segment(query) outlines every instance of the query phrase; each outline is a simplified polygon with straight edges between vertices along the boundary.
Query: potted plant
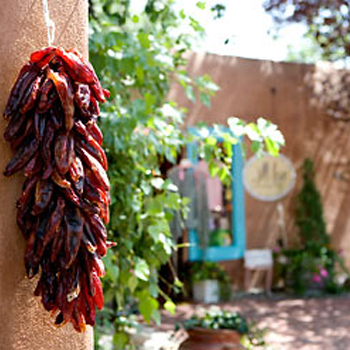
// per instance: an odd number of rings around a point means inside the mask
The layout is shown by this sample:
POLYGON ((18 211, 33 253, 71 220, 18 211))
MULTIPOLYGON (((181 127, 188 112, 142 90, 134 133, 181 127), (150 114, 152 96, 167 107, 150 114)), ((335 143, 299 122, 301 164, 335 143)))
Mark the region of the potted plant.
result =
POLYGON ((183 323, 183 328, 188 332, 188 337, 180 346, 179 350, 230 350, 246 348, 251 349, 265 346, 265 342, 263 338, 265 331, 257 328, 255 324, 247 321, 247 319, 238 313, 227 311, 220 309, 213 309, 206 312, 203 317, 193 316, 183 323))
POLYGON ((229 293, 230 286, 229 285, 229 279, 225 271, 218 263, 214 262, 196 262, 192 264, 190 271, 191 275, 191 279, 193 291, 193 298, 196 302, 211 303, 215 303, 219 302, 221 298, 226 298, 229 293))

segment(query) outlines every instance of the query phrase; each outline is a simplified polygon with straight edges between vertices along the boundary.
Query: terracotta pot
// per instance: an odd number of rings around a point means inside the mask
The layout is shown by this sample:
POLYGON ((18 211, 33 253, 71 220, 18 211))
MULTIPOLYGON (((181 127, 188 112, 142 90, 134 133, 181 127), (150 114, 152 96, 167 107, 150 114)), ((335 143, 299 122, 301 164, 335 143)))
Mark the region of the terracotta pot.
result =
POLYGON ((196 328, 187 331, 189 336, 180 346, 179 350, 233 350, 244 349, 240 344, 240 339, 241 337, 239 333, 233 330, 225 330, 227 329, 217 330, 200 328, 196 328))

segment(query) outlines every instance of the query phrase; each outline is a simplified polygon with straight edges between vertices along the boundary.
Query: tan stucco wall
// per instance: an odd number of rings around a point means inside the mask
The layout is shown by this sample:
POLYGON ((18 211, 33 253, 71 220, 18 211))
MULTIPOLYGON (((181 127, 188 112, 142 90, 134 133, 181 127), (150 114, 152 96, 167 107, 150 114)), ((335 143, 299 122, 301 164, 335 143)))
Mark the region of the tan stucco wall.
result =
MULTIPOLYGON (((313 159, 316 167, 316 180, 323 199, 325 217, 333 246, 344 250, 347 264, 350 268, 350 222, 349 218, 350 198, 350 123, 338 122, 326 115, 325 110, 314 97, 313 90, 314 78, 322 71, 319 66, 292 63, 247 59, 237 57, 208 54, 190 54, 187 70, 192 77, 208 73, 220 87, 209 108, 199 102, 193 103, 186 98, 180 86, 174 84, 170 97, 189 110, 186 126, 192 126, 201 121, 212 123, 225 124, 230 116, 237 116, 248 121, 254 121, 260 116, 267 118, 279 126, 286 139, 286 145, 281 152, 292 160, 297 170, 298 180, 294 190, 280 202, 284 204, 287 229, 290 245, 295 240, 296 234, 294 209, 296 195, 302 184, 302 163, 307 156, 313 159)), ((246 205, 247 248, 273 248, 280 233, 277 221, 277 202, 267 203, 256 200, 246 194, 246 205)), ((232 262, 225 265, 233 271, 236 264, 232 262)), ((340 73, 334 68, 329 71, 333 76, 340 73)), ((237 270, 231 276, 237 277, 237 270)))
MULTIPOLYGON (((8 180, 2 174, 4 168, 12 155, 8 144, 0 136, 0 350, 89 350, 93 348, 92 331, 90 327, 85 334, 77 334, 70 325, 57 329, 52 326, 52 321, 37 299, 32 296, 36 281, 30 282, 25 278, 24 263, 24 240, 16 225, 16 215, 15 202, 20 193, 23 180, 22 175, 17 175, 8 180)), ((31 52, 47 45, 47 35, 42 14, 41 0, 1 0, 0 5, 0 111, 3 111, 10 89, 20 68, 28 59, 31 52)), ((49 0, 50 15, 56 24, 56 44, 67 48, 76 46, 86 57, 88 53, 88 7, 87 0, 49 0)), ((2 136, 5 126, 5 122, 0 117, 0 133, 2 136)))

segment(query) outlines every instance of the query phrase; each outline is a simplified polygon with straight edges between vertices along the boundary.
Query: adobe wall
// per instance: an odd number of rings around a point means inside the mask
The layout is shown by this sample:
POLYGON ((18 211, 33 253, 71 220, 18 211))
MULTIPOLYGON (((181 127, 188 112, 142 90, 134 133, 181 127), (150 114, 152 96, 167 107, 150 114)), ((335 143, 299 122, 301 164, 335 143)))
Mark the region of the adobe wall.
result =
MULTIPOLYGON (((191 54, 188 69, 190 76, 209 74, 221 89, 213 99, 211 109, 200 103, 192 103, 184 95, 179 86, 175 86, 171 92, 170 98, 175 99, 180 105, 188 108, 189 112, 186 124, 191 127, 201 120, 210 124, 215 123, 225 124, 229 116, 237 116, 251 122, 261 115, 279 126, 286 139, 286 147, 281 151, 294 162, 298 174, 298 181, 293 191, 282 202, 286 212, 285 216, 290 245, 295 240, 294 209, 295 197, 301 186, 301 166, 307 156, 315 161, 317 183, 323 198, 328 231, 331 235, 333 247, 344 249, 347 264, 350 265, 350 222, 349 218, 350 198, 350 123, 336 122, 328 116, 314 97, 312 85, 315 74, 319 72, 319 67, 311 65, 255 60, 209 54, 191 54)), ((277 222, 277 202, 269 203, 257 201, 246 194, 247 248, 273 248, 280 234, 277 222)), ((332 74, 339 74, 333 68, 332 74)), ((225 265, 233 267, 233 263, 225 265)))
MULTIPOLYGON (((16 212, 15 203, 21 191, 23 176, 19 174, 8 179, 1 174, 12 155, 9 145, 0 136, 0 270, 0 350, 91 350, 93 346, 92 328, 88 329, 85 334, 77 334, 70 325, 57 329, 52 326, 53 322, 38 300, 33 295, 36 281, 30 281, 25 277, 24 262, 24 240, 16 224, 16 212)), ((0 14, 0 111, 3 111, 10 90, 21 67, 28 59, 31 52, 47 45, 47 34, 43 19, 41 0, 2 0, 0 14)), ((88 51, 88 0, 50 0, 49 5, 51 16, 56 24, 56 43, 67 48, 76 47, 87 57, 88 51)), ((5 124, 4 120, 0 117, 0 135, 4 132, 5 124)))

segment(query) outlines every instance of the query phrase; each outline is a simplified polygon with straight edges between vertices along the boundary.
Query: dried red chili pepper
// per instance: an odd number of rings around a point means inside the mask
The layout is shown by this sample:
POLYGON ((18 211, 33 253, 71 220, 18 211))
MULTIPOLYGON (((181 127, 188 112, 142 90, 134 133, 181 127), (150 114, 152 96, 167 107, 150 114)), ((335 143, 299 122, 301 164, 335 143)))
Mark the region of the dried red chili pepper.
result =
POLYGON ((75 107, 74 106, 74 93, 69 78, 64 75, 63 73, 55 72, 50 69, 47 76, 52 80, 55 86, 61 102, 64 112, 65 118, 65 126, 67 131, 70 131, 73 126, 74 122, 73 116, 75 107))
POLYGON ((81 156, 81 158, 86 166, 90 169, 91 169, 91 172, 86 172, 86 176, 91 175, 92 182, 95 182, 97 186, 101 187, 103 190, 108 191, 110 190, 110 184, 106 172, 102 166, 97 160, 97 159, 90 155, 88 152, 81 148, 77 150, 78 152, 81 156))
POLYGON ((93 186, 88 177, 85 179, 84 190, 84 194, 87 199, 94 204, 100 209, 100 212, 101 218, 105 221, 106 225, 109 221, 109 201, 106 192, 105 192, 101 189, 95 186, 93 186))
POLYGON ((60 326, 70 322, 78 332, 84 331, 86 324, 95 325, 96 308, 102 308, 103 304, 102 288, 99 278, 104 275, 104 267, 101 258, 112 244, 106 241, 108 235, 104 225, 109 219, 109 181, 106 173, 107 159, 102 147, 103 136, 96 123, 99 112, 99 102, 104 102, 109 93, 102 88, 91 65, 74 49, 66 51, 58 47, 49 47, 32 53, 30 60, 22 69, 11 91, 3 116, 9 121, 4 136, 16 153, 5 169, 4 175, 9 176, 23 168, 26 177, 20 197, 17 202, 17 222, 26 240, 25 265, 28 277, 31 278, 40 272, 41 274, 34 294, 42 299, 43 306, 55 316, 55 325, 60 326))
POLYGON ((11 144, 11 148, 15 150, 19 149, 20 147, 31 134, 33 130, 33 120, 34 119, 30 118, 26 121, 27 123, 23 131, 23 133, 14 139, 11 144))
POLYGON ((101 213, 100 208, 95 205, 86 199, 84 198, 85 199, 81 199, 79 207, 83 213, 83 214, 92 215, 101 215, 101 213))
POLYGON ((95 214, 87 217, 87 221, 89 222, 90 226, 91 229, 94 234, 95 237, 99 237, 104 240, 108 239, 107 238, 107 232, 105 227, 101 219, 98 215, 95 214))
POLYGON ((47 127, 46 125, 46 130, 42 143, 41 151, 41 155, 43 159, 43 168, 44 172, 43 175, 43 179, 46 179, 51 176, 51 175, 53 171, 53 160, 52 162, 53 154, 53 140, 55 135, 54 132, 55 130, 52 122, 49 121, 47 127))
POLYGON ((62 126, 63 123, 60 116, 60 109, 58 105, 57 104, 53 106, 52 107, 49 111, 48 110, 49 116, 46 116, 51 120, 55 130, 59 130, 62 126))
POLYGON ((91 135, 87 130, 84 124, 80 121, 79 121, 75 123, 75 128, 80 135, 81 135, 81 139, 78 141, 79 143, 80 148, 83 148, 99 161, 99 162, 103 167, 106 171, 108 167, 107 162, 107 158, 102 148, 99 144, 91 135))
POLYGON ((103 141, 103 136, 101 131, 96 122, 90 121, 87 124, 87 126, 88 130, 95 140, 101 145, 103 141))
POLYGON ((74 81, 89 84, 99 102, 105 102, 106 97, 109 98, 109 91, 102 89, 102 88, 94 70, 90 63, 85 61, 79 53, 75 51, 66 52, 60 48, 57 48, 56 54, 66 63, 67 71, 68 73, 74 81))
POLYGON ((71 184, 68 180, 64 178, 55 170, 53 170, 51 177, 54 183, 60 187, 68 189, 71 188, 71 184))
POLYGON ((40 97, 38 100, 36 111, 40 113, 44 113, 49 110, 50 107, 49 102, 50 96, 56 96, 57 98, 57 94, 51 93, 54 91, 53 87, 54 85, 51 79, 46 78, 41 87, 40 92, 40 97))
POLYGON ((95 289, 95 294, 93 298, 97 308, 101 310, 103 306, 104 301, 103 297, 103 293, 101 283, 99 278, 98 277, 96 272, 94 270, 92 277, 93 275, 93 282, 95 289))
POLYGON ((62 188, 61 191, 64 196, 68 202, 69 201, 72 205, 73 204, 78 207, 80 207, 81 203, 81 199, 80 198, 71 187, 67 188, 62 188))
POLYGON ((81 302, 80 305, 80 309, 85 318, 87 324, 94 326, 95 322, 96 311, 95 310, 95 305, 93 299, 88 293, 88 289, 85 280, 83 280, 82 283, 82 293, 85 297, 84 298, 80 298, 81 302))
POLYGON ((21 103, 24 103, 23 96, 28 90, 29 85, 34 81, 40 71, 40 68, 33 64, 29 62, 24 66, 20 72, 15 84, 11 91, 4 113, 5 120, 6 119, 10 118, 18 109, 21 103))
POLYGON ((45 131, 46 121, 46 116, 43 115, 38 113, 35 113, 34 118, 34 129, 36 137, 40 142, 43 139, 45 131))
POLYGON ((38 152, 30 161, 26 166, 24 170, 24 173, 26 177, 32 177, 36 174, 40 172, 42 169, 42 161, 40 153, 38 152))
POLYGON ((80 159, 79 157, 75 157, 75 158, 70 167, 70 176, 74 185, 74 187, 78 194, 82 194, 84 189, 85 175, 83 164, 80 159))
POLYGON ((32 211, 33 215, 38 215, 42 213, 49 205, 53 196, 53 185, 51 181, 49 180, 40 180, 36 183, 35 200, 32 211))
POLYGON ((25 207, 29 205, 29 203, 33 196, 33 192, 36 187, 36 182, 37 184, 38 178, 36 177, 30 177, 32 178, 27 178, 23 185, 22 193, 20 198, 18 199, 16 204, 17 208, 25 207))
POLYGON ((26 115, 22 113, 18 112, 10 119, 4 134, 4 139, 7 141, 12 141, 20 131, 22 127, 26 120, 26 115))
POLYGON ((65 202, 62 197, 59 197, 55 208, 51 215, 47 225, 45 234, 43 242, 43 245, 45 248, 47 244, 52 240, 54 236, 57 232, 59 228, 64 216, 65 202))
POLYGON ((87 250, 91 253, 93 253, 95 252, 97 248, 96 245, 96 241, 95 244, 87 236, 85 229, 83 232, 82 239, 83 244, 85 245, 87 250))
POLYGON ((67 256, 66 269, 70 266, 76 257, 80 246, 81 239, 83 231, 83 218, 78 208, 70 208, 67 212, 65 218, 66 227, 67 231, 66 238, 66 252, 67 256))
POLYGON ((93 254, 94 257, 92 261, 93 261, 93 266, 97 273, 98 277, 104 277, 105 275, 105 270, 104 265, 101 259, 95 254, 93 254))
POLYGON ((21 109, 21 113, 25 114, 26 113, 33 108, 36 101, 39 90, 43 77, 44 76, 40 75, 33 81, 32 87, 29 89, 28 90, 28 97, 24 105, 22 105, 21 109))
POLYGON ((76 89, 74 98, 75 102, 78 107, 79 108, 84 111, 84 116, 87 111, 89 107, 90 103, 90 90, 88 85, 80 83, 76 83, 76 89))
POLYGON ((31 62, 34 63, 40 67, 42 67, 48 63, 49 63, 53 53, 54 53, 56 49, 53 47, 47 47, 47 48, 36 51, 31 54, 30 59, 31 62))
POLYGON ((57 136, 55 140, 55 146, 54 150, 55 162, 57 169, 61 174, 64 174, 68 172, 70 164, 69 163, 69 134, 64 131, 57 135, 57 136))
POLYGON ((24 145, 19 149, 14 158, 10 161, 5 170, 4 175, 6 176, 10 176, 23 168, 31 159, 35 154, 39 146, 39 142, 40 141, 35 138, 31 140, 29 144, 24 145))
POLYGON ((36 274, 38 272, 39 266, 35 266, 35 264, 33 258, 34 251, 36 242, 36 233, 38 222, 37 220, 36 222, 28 236, 27 240, 26 244, 27 242, 25 253, 25 264, 27 276, 32 279, 36 274))
POLYGON ((53 240, 50 253, 50 260, 51 262, 55 262, 58 256, 62 251, 62 249, 61 249, 64 244, 64 231, 63 227, 60 227, 58 231, 55 235, 53 239, 53 240))

